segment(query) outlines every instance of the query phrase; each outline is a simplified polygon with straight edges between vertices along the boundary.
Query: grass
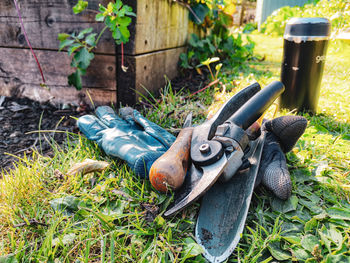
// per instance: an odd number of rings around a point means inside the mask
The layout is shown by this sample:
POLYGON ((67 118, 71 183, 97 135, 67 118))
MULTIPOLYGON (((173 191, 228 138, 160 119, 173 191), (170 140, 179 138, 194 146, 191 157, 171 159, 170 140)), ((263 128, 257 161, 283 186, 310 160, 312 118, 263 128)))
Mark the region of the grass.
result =
MULTIPOLYGON (((171 200, 168 196, 153 191, 149 182, 136 178, 125 163, 105 156, 95 144, 78 135, 69 134, 67 143, 61 147, 52 142, 55 155, 51 158, 41 156, 38 152, 18 159, 15 169, 2 172, 3 178, 0 182, 0 256, 0 262, 205 262, 200 249, 195 243, 193 234, 199 203, 170 219, 164 219, 162 215, 171 200), (73 164, 87 158, 110 161, 110 167, 103 172, 85 175, 67 176, 67 172, 73 164)), ((292 262, 348 262, 350 247, 350 175, 349 143, 350 135, 350 109, 348 103, 350 95, 350 47, 337 44, 330 45, 323 80, 318 113, 313 116, 305 115, 309 122, 307 130, 294 149, 287 156, 293 184, 293 194, 289 201, 283 202, 274 198, 264 188, 258 188, 253 197, 245 229, 240 242, 228 262, 292 262)), ((257 42, 256 53, 267 56, 264 61, 250 62, 238 75, 227 70, 222 72, 221 79, 226 84, 225 94, 221 90, 208 89, 190 99, 185 99, 187 93, 173 94, 170 83, 164 90, 161 102, 149 101, 153 106, 143 110, 144 115, 172 131, 177 131, 189 110, 194 112, 194 123, 200 123, 205 117, 208 107, 214 102, 218 103, 238 89, 256 80, 264 86, 273 80, 279 79, 280 65, 282 54, 282 39, 257 34, 251 37, 257 42)))

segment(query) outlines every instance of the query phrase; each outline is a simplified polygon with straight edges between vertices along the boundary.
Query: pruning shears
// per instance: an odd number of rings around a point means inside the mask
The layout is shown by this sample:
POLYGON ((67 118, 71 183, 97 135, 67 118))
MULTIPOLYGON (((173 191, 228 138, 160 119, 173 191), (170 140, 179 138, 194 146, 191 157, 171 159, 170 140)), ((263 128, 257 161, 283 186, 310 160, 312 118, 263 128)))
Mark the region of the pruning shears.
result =
POLYGON ((170 216, 178 212, 195 201, 211 188, 218 179, 225 181, 229 181, 241 166, 245 151, 249 143, 249 139, 245 130, 253 124, 267 109, 284 90, 283 84, 279 81, 275 81, 262 89, 258 83, 252 84, 239 92, 223 105, 213 117, 197 127, 193 128, 190 153, 192 164, 183 184, 176 194, 174 204, 170 209, 165 212, 164 216, 170 216))

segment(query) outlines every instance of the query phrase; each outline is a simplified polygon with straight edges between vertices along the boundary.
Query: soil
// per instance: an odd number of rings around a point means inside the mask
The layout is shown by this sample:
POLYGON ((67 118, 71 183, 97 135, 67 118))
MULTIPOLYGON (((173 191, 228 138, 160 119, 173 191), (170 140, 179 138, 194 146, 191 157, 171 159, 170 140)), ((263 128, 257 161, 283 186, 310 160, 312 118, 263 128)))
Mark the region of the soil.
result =
POLYGON ((43 104, 24 98, 12 98, 0 96, 0 171, 13 167, 13 163, 19 159, 16 156, 30 155, 35 149, 45 156, 49 156, 53 153, 48 138, 52 138, 60 144, 68 137, 65 132, 44 132, 47 131, 60 131, 77 132, 75 121, 72 116, 77 117, 86 113, 86 108, 76 107, 66 105, 64 110, 57 108, 50 104, 43 104))
MULTIPOLYGON (((64 105, 58 108, 48 103, 41 104, 35 101, 25 98, 16 98, 0 96, 0 178, 2 169, 6 170, 13 167, 13 162, 17 162, 18 158, 25 154, 28 156, 35 150, 46 156, 52 155, 52 148, 48 139, 52 138, 60 145, 67 137, 66 133, 62 132, 44 132, 47 131, 66 131, 76 133, 78 129, 75 124, 76 122, 73 117, 78 117, 92 112, 85 104, 78 107, 70 105, 64 105)), ((192 93, 204 87, 207 82, 206 74, 200 75, 193 71, 187 71, 171 81, 172 87, 175 92, 186 89, 192 93)))

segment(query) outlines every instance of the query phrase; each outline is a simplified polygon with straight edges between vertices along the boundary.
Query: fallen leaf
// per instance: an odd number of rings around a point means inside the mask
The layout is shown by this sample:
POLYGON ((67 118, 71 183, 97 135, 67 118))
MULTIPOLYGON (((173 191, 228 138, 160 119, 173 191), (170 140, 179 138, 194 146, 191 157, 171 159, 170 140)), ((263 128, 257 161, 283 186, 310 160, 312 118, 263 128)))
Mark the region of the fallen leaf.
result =
POLYGON ((185 243, 183 253, 187 258, 194 257, 203 253, 204 252, 202 247, 197 244, 192 238, 189 237, 185 239, 185 243))
POLYGON ((67 234, 62 237, 54 238, 52 241, 52 247, 57 246, 55 245, 62 244, 64 248, 65 245, 68 245, 72 243, 73 243, 74 240, 76 236, 74 233, 69 233, 71 234, 67 234))
POLYGON ((74 212, 78 211, 78 205, 80 201, 79 199, 73 196, 65 196, 65 197, 54 199, 49 202, 51 206, 55 211, 59 211, 63 212, 63 214, 70 216, 74 214, 74 212))
POLYGON ((80 163, 78 163, 74 164, 70 170, 68 171, 68 175, 69 175, 73 176, 81 173, 83 175, 94 172, 101 172, 106 169, 109 165, 109 163, 104 161, 99 161, 88 159, 86 159, 86 160, 80 163))

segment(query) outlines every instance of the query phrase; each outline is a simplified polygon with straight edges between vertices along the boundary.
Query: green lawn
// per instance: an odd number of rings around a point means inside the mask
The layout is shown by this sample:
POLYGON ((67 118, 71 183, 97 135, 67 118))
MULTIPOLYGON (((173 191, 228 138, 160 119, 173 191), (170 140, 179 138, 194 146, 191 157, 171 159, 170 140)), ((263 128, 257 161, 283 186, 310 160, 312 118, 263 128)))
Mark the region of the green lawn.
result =
MULTIPOLYGON (((0 256, 0 262, 193 262, 205 262, 194 240, 194 226, 199 204, 194 205, 173 218, 165 220, 162 215, 170 200, 168 196, 153 191, 149 182, 136 179, 125 163, 105 156, 94 144, 79 136, 69 134, 69 140, 63 148, 51 143, 56 155, 52 159, 38 154, 18 159, 17 168, 2 174, 4 178, 0 182, 0 256), (87 158, 108 161, 112 164, 106 171, 82 176, 65 176, 71 165, 87 158)), ((349 155, 350 141, 350 76, 350 46, 331 44, 328 52, 319 105, 319 112, 314 116, 305 115, 309 122, 307 130, 294 149, 287 156, 293 183, 293 194, 289 201, 283 202, 274 198, 262 187, 254 194, 246 226, 240 242, 228 262, 348 262, 350 247, 350 159, 349 155)), ((196 123, 204 119, 207 107, 213 102, 213 97, 220 99, 221 90, 208 89, 189 100, 184 99, 185 94, 174 95, 169 84, 164 90, 163 100, 143 112, 147 117, 172 131, 180 127, 183 119, 189 111, 193 111, 196 123)), ((236 86, 243 87, 256 80, 264 86, 279 77, 283 43, 281 38, 273 38, 262 35, 251 35, 256 44, 256 54, 267 56, 263 62, 252 62, 241 72, 232 76, 228 69, 222 71, 221 78, 229 91, 234 92, 236 86)))

